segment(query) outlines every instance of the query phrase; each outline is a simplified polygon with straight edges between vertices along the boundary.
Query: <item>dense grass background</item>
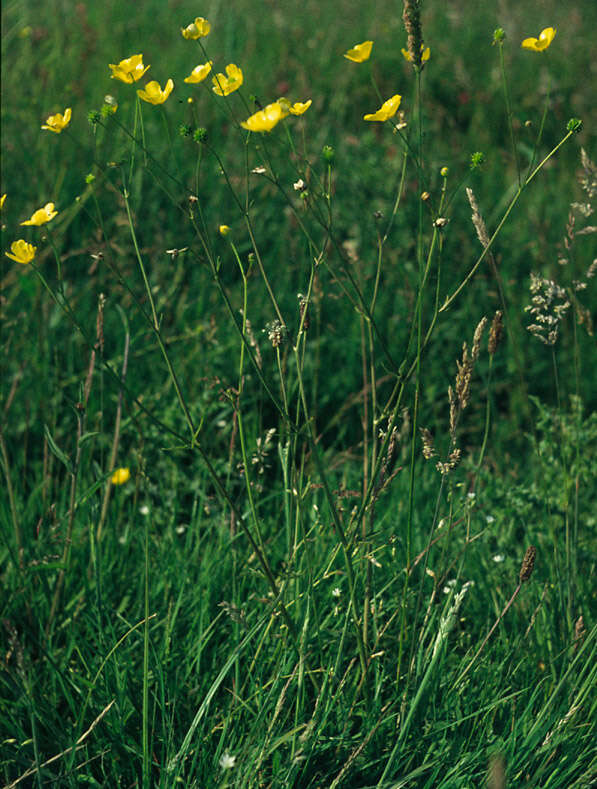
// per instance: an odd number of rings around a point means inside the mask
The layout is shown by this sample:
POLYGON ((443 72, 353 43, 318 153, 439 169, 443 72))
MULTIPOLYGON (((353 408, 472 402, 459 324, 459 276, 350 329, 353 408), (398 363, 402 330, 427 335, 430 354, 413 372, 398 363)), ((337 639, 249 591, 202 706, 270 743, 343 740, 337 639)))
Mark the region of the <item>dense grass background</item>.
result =
MULTIPOLYGON (((511 787, 588 787, 597 777, 595 740, 597 385, 594 339, 570 310, 553 351, 527 333, 530 272, 572 287, 597 254, 595 235, 576 236, 571 253, 564 247, 571 202, 588 202, 578 183, 581 144, 595 162, 595 1, 518 3, 424 3, 422 28, 433 55, 423 74, 423 174, 408 164, 402 201, 385 248, 375 322, 392 359, 402 360, 414 318, 418 284, 417 235, 421 185, 431 193, 423 240, 428 243, 442 184, 439 169, 448 165, 449 225, 442 235, 440 295, 452 293, 480 253, 461 181, 473 187, 489 229, 494 230, 514 192, 515 171, 493 29, 506 29, 504 53, 520 160, 529 163, 548 90, 551 98, 538 159, 562 140, 569 117, 583 118, 584 130, 565 144, 525 192, 494 247, 507 314, 506 336, 490 368, 485 343, 473 376, 471 402, 458 429, 463 462, 445 481, 411 446, 415 376, 407 383, 393 467, 403 467, 369 511, 367 540, 354 536, 350 552, 360 604, 369 608, 369 672, 362 682, 345 565, 332 521, 335 507, 349 531, 352 507, 360 506, 373 429, 368 366, 376 367, 378 405, 390 397, 396 371, 380 349, 370 355, 360 315, 347 299, 339 252, 351 250, 350 271, 369 301, 374 286, 378 222, 373 212, 391 215, 402 165, 402 142, 384 125, 364 125, 362 115, 379 107, 371 74, 384 97, 401 92, 408 121, 415 111, 415 79, 399 51, 406 41, 399 3, 314 2, 160 3, 26 3, 8 0, 2 14, 2 251, 16 238, 38 239, 37 265, 54 293, 65 293, 75 319, 60 308, 32 271, 2 258, 2 451, 0 655, 0 770, 7 785, 33 768, 20 785, 356 787, 376 786, 479 787, 503 764, 511 787), (240 342, 188 215, 188 194, 199 193, 208 248, 236 316, 242 305, 242 280, 230 246, 216 231, 225 222, 243 263, 253 248, 220 167, 242 196, 245 170, 270 159, 287 196, 265 180, 252 179, 252 228, 293 342, 300 324, 297 294, 307 292, 313 257, 297 218, 320 246, 327 233, 301 206, 291 187, 306 159, 313 194, 326 179, 323 145, 335 148, 332 178, 333 233, 339 247, 317 271, 303 375, 334 506, 325 498, 322 475, 304 432, 291 435, 254 369, 246 363, 241 409, 262 547, 297 633, 297 651, 255 555, 230 510, 253 527, 240 454, 237 400, 240 342), (110 79, 107 64, 142 51, 152 79, 176 82, 165 108, 142 107, 149 164, 137 148, 130 204, 165 343, 207 457, 194 450, 156 338, 146 319, 147 299, 135 256, 122 189, 130 160, 134 115, 133 88, 110 79), (244 100, 313 99, 313 106, 291 127, 298 156, 291 156, 280 128, 247 148, 225 106, 240 120, 248 115, 237 94, 223 100, 182 80, 203 59, 178 31, 199 13, 213 24, 205 44, 218 71, 231 61, 244 68, 244 100), (118 413, 125 334, 131 336, 116 465, 131 467, 132 481, 113 489, 100 541, 97 537, 118 413), (462 683, 456 682, 516 588, 521 559, 528 544, 537 545, 537 567, 462 683), (100 294, 105 294, 104 329, 84 417, 81 411, 100 294), (559 32, 546 57, 522 51, 519 40, 552 24, 559 32), (21 229, 18 223, 51 199, 61 211, 47 231, 21 229), (94 129, 86 119, 109 91, 120 103, 115 118, 94 129), (198 190, 194 180, 200 146, 177 132, 183 122, 208 129, 198 190), (59 137, 39 130, 46 116, 73 106, 72 126, 59 137), (371 62, 356 66, 341 57, 347 48, 368 38, 376 40, 371 62), (72 514, 72 552, 63 563, 65 533, 72 514), (468 172, 473 151, 486 154, 482 170, 468 172), (454 595, 469 585, 446 633, 454 595), (237 757, 230 771, 219 765, 225 752, 237 757), (491 428, 480 464, 489 400, 491 428), (48 231, 61 259, 61 278, 48 240, 48 231), (584 617, 584 636, 574 640, 578 617, 584 617), (190 248, 174 259, 165 250, 190 248), (218 491, 209 464, 227 492, 218 491)), ((485 263, 439 322, 421 360, 418 424, 431 428, 442 456, 449 450, 448 388, 478 320, 503 306, 495 276, 485 263)), ((263 360, 262 375, 280 401, 280 375, 265 327, 275 318, 263 281, 253 267, 247 285, 249 319, 263 360)), ((293 415, 300 422, 297 375, 288 343, 279 356, 293 415)), ((594 317, 595 279, 577 297, 594 317)), ((433 309, 433 292, 426 296, 426 323, 433 309)))

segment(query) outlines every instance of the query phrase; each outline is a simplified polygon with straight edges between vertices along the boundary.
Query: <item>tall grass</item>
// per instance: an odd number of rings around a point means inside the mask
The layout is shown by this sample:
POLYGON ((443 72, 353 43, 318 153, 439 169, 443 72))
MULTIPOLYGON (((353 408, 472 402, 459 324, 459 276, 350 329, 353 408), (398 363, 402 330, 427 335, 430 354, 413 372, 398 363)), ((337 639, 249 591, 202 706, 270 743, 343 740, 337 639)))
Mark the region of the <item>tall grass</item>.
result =
POLYGON ((20 237, 38 248, 26 266, 3 257, 3 408, 0 447, 5 495, 0 506, 2 601, 1 767, 5 785, 395 787, 589 787, 597 777, 595 740, 595 449, 597 437, 592 309, 596 248, 591 217, 597 186, 591 89, 579 78, 591 65, 585 20, 592 3, 576 2, 564 16, 556 3, 543 3, 541 16, 505 3, 483 15, 411 0, 388 15, 347 2, 234 6, 150 6, 134 16, 121 4, 50 3, 33 20, 26 5, 15 1, 3 11, 3 250, 20 237), (108 66, 139 52, 151 70, 134 85, 110 79, 108 66), (244 84, 225 97, 214 94, 211 78, 231 62, 243 68, 244 84), (136 89, 173 78, 173 94, 156 106, 141 101, 136 89), (552 24, 558 33, 545 53, 523 50, 519 42, 552 24), (250 132, 240 124, 267 105, 279 122, 268 132, 250 132), (209 36, 187 41, 180 34, 199 12, 211 21, 209 36), (18 224, 52 200, 59 214, 39 227, 18 224), (58 135, 38 127, 71 106, 73 120, 58 135), (370 58, 352 63, 341 55, 365 40, 375 40, 370 58), (182 81, 197 64, 213 60, 213 72, 198 85, 182 81), (396 94, 402 98, 385 120, 364 121, 396 94))

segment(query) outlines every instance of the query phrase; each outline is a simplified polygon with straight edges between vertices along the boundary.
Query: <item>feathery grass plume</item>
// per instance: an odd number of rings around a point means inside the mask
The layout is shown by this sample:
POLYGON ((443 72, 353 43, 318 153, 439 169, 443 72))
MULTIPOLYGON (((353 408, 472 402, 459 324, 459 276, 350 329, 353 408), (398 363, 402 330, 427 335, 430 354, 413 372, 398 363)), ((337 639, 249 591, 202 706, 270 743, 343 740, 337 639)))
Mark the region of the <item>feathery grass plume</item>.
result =
POLYGON ((536 557, 536 548, 531 545, 526 550, 522 563, 519 576, 519 580, 520 584, 524 583, 529 580, 533 571, 536 557))
POLYGON ((436 468, 443 477, 448 474, 459 464, 461 457, 461 449, 458 447, 454 447, 449 454, 447 461, 438 461, 436 464, 436 468))
POLYGON ((420 15, 421 0, 404 0, 403 5, 403 19, 407 35, 407 49, 412 63, 416 70, 422 69, 422 48, 423 42, 420 15))
POLYGON ((589 158, 585 150, 581 146, 581 164, 583 172, 579 178, 581 187, 586 193, 590 200, 597 194, 597 167, 589 158))
POLYGON ((477 360, 480 350, 481 341, 487 322, 487 318, 483 317, 476 327, 473 338, 473 343, 471 355, 472 360, 473 364, 477 360))
MULTIPOLYGON (((570 203, 566 232, 558 254, 558 264, 563 267, 570 262, 570 253, 573 247, 577 236, 591 235, 597 233, 597 226, 583 223, 595 212, 591 201, 597 192, 597 169, 581 147, 581 161, 582 171, 579 177, 579 184, 588 197, 587 203, 574 202, 570 203), (583 226, 577 226, 582 222, 583 226)), ((583 279, 572 281, 572 287, 567 290, 567 294, 573 306, 579 325, 584 325, 589 336, 593 336, 593 319, 591 306, 585 306, 577 294, 587 289, 589 280, 594 276, 597 269, 597 260, 593 260, 586 271, 583 279)))
POLYGON ((450 385, 448 388, 448 393, 450 408, 450 435, 453 443, 456 439, 456 428, 458 416, 458 406, 457 399, 452 386, 450 385))
POLYGON ((474 194, 471 188, 467 187, 466 192, 472 211, 472 221, 476 231, 479 241, 485 249, 489 244, 490 239, 487 231, 485 223, 482 217, 474 194))
POLYGON ((469 353, 466 341, 463 345, 462 357, 461 361, 457 361, 457 368, 458 370, 455 383, 455 389, 459 407, 462 411, 467 407, 470 394, 470 384, 473 368, 473 360, 469 353))
POLYGON ((375 489, 376 498, 383 489, 387 487, 387 486, 400 470, 400 468, 396 469, 388 476, 388 473, 391 467, 398 440, 399 433, 397 428, 395 425, 392 429, 385 456, 383 459, 379 477, 379 481, 375 489))
POLYGON ((531 273, 530 291, 532 295, 531 304, 525 307, 525 312, 530 312, 536 322, 527 326, 528 330, 542 342, 547 345, 555 345, 559 332, 559 326, 570 306, 570 302, 565 289, 558 285, 552 280, 531 273))
POLYGON ((425 459, 431 459, 436 453, 434 445, 433 437, 429 429, 422 427, 420 429, 422 439, 423 449, 423 455, 425 459))
POLYGON ((472 350, 470 354, 468 349, 467 342, 463 343, 462 361, 457 361, 457 368, 458 370, 455 383, 456 394, 460 409, 463 410, 467 407, 470 395, 470 384, 474 365, 478 357, 482 335, 487 321, 484 316, 477 326, 474 333, 472 350))
POLYGON ((542 746, 549 744, 554 734, 567 724, 571 719, 581 708, 581 704, 575 704, 577 705, 572 705, 564 717, 560 719, 553 729, 548 732, 542 744, 542 746))
POLYGON ((489 333, 488 347, 488 351, 491 357, 493 357, 501 340, 503 332, 503 314, 501 310, 497 310, 492 321, 489 333))
POLYGON ((579 647, 584 639, 586 632, 583 616, 581 614, 575 623, 574 636, 574 650, 576 651, 579 647))

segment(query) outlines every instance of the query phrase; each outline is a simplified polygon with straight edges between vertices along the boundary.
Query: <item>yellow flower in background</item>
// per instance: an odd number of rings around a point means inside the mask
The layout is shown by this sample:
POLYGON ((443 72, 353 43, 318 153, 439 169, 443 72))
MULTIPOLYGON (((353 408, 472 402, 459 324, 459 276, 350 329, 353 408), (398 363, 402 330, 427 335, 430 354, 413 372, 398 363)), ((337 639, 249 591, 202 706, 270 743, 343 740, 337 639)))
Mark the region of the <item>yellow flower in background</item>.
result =
POLYGON ((288 110, 290 114, 297 115, 301 115, 308 110, 312 103, 312 99, 310 99, 304 103, 300 102, 296 102, 293 104, 288 106, 288 110))
POLYGON ((34 259, 37 248, 21 238, 20 240, 16 241, 11 244, 11 253, 5 252, 6 256, 21 264, 28 264, 34 259))
POLYGON ((127 482, 130 478, 130 469, 127 467, 121 468, 115 470, 111 476, 111 481, 113 485, 121 485, 127 482))
POLYGON ((3 207, 6 197, 7 196, 5 192, 0 198, 0 209, 3 207))
POLYGON ((549 27, 542 30, 538 38, 531 37, 523 40, 521 46, 526 49, 533 51, 540 52, 546 50, 550 45, 556 34, 556 28, 549 27))
POLYGON ((213 61, 209 60, 207 63, 196 66, 188 77, 184 78, 184 82, 194 84, 199 83, 205 79, 211 71, 213 61))
POLYGON ((128 84, 132 84, 142 78, 150 66, 143 66, 143 54, 138 54, 123 60, 118 64, 108 64, 112 72, 111 78, 115 78, 128 84))
POLYGON ((243 75, 241 69, 233 63, 226 66, 226 75, 219 73, 212 78, 213 88, 213 92, 220 96, 226 96, 239 88, 243 83, 243 75))
POLYGON ((372 114, 367 114, 364 116, 364 120, 369 121, 385 121, 392 117, 397 111, 400 105, 401 99, 401 95, 396 94, 385 102, 384 102, 379 110, 372 114))
POLYGON ((374 41, 369 40, 355 46, 344 53, 344 57, 354 62, 360 63, 369 59, 374 41))
MULTIPOLYGON (((428 61, 430 57, 430 48, 423 45, 425 44, 421 44, 421 62, 424 63, 428 61)), ((412 62, 412 58, 407 49, 401 48, 401 52, 406 60, 409 62, 412 62)))
POLYGON ((245 121, 240 124, 243 128, 253 132, 270 132, 277 124, 281 120, 289 114, 280 100, 268 105, 263 109, 255 113, 245 121))
POLYGON ((45 124, 41 126, 41 129, 51 131, 57 133, 61 133, 63 129, 67 127, 70 122, 72 116, 72 112, 71 108, 67 108, 63 114, 58 113, 48 117, 45 124))
POLYGON ((164 103, 172 91, 174 86, 172 79, 168 79, 163 91, 157 81, 152 81, 146 84, 145 89, 136 90, 140 98, 149 103, 156 105, 164 103))
POLYGON ((224 237, 228 235, 230 233, 231 229, 228 225, 223 224, 219 226, 219 233, 224 237))
POLYGON ((183 37, 188 40, 195 40, 207 36, 211 29, 210 23, 205 19, 201 17, 197 17, 194 21, 181 31, 183 37))
POLYGON ((20 223, 23 226, 33 225, 38 226, 45 224, 54 218, 58 213, 55 209, 54 203, 49 202, 43 207, 34 212, 30 219, 20 223))

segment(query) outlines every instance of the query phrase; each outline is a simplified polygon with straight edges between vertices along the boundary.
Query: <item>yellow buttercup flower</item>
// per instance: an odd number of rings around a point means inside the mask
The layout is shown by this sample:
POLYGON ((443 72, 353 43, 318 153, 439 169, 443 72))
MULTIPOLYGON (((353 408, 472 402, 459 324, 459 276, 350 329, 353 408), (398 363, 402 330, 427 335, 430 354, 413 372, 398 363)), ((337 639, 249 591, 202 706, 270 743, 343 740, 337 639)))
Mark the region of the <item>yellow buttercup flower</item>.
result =
POLYGON ((28 264, 34 259, 37 248, 21 238, 20 240, 16 241, 11 244, 11 253, 5 252, 6 256, 21 264, 28 264))
MULTIPOLYGON (((425 44, 421 44, 421 62, 424 63, 428 61, 430 57, 430 48, 423 45, 425 44)), ((412 58, 407 49, 401 48, 401 52, 407 61, 412 62, 412 58)))
POLYGON ((219 73, 212 78, 213 88, 213 92, 220 96, 226 96, 238 89, 243 83, 243 75, 241 69, 233 63, 226 66, 226 75, 219 73))
POLYGON ((526 49, 533 51, 540 52, 546 50, 550 45, 556 34, 556 28, 549 27, 542 30, 538 38, 531 37, 523 40, 521 46, 526 49))
POLYGON ((205 19, 201 17, 197 17, 194 21, 181 31, 183 37, 188 40, 195 40, 207 36, 211 29, 210 23, 205 19))
POLYGON ((108 64, 112 72, 111 78, 115 78, 128 84, 131 84, 141 79, 150 66, 144 66, 142 53, 123 60, 118 64, 108 64))
POLYGON ((367 114, 364 116, 364 120, 369 121, 385 121, 395 115, 401 103, 401 95, 396 94, 385 102, 384 102, 379 110, 372 114, 367 114))
POLYGON ((360 63, 369 59, 374 41, 369 40, 356 45, 345 53, 344 52, 344 57, 354 62, 360 63))
POLYGON ((55 209, 54 203, 49 202, 43 207, 34 212, 30 219, 20 223, 23 226, 33 225, 38 226, 45 224, 55 217, 58 213, 55 209))
POLYGON ((7 196, 5 192, 0 198, 0 209, 3 207, 6 197, 7 196))
POLYGON ((207 63, 196 66, 188 77, 184 78, 184 82, 194 84, 199 83, 205 79, 211 71, 213 61, 209 60, 207 63))
POLYGON ((265 108, 255 113, 245 121, 241 123, 241 127, 253 132, 270 132, 277 124, 281 120, 289 114, 280 100, 266 106, 265 108))
POLYGON ((307 111, 309 107, 313 104, 311 99, 307 100, 309 101, 303 102, 296 102, 288 107, 290 114, 295 115, 300 115, 307 111))
POLYGON ((130 478, 130 469, 127 467, 121 468, 115 470, 111 476, 111 481, 113 485, 121 485, 127 482, 130 478))
POLYGON ((40 127, 44 130, 49 130, 56 133, 61 133, 63 129, 67 127, 70 122, 72 116, 72 112, 71 108, 67 108, 63 114, 58 113, 48 117, 45 124, 40 127))
POLYGON ((221 224, 218 229, 220 234, 224 237, 228 235, 230 233, 231 229, 228 225, 224 224, 221 224))
POLYGON ((140 98, 149 103, 156 105, 164 103, 172 91, 174 86, 172 79, 168 79, 163 91, 157 81, 152 81, 146 84, 145 89, 136 90, 140 98))

